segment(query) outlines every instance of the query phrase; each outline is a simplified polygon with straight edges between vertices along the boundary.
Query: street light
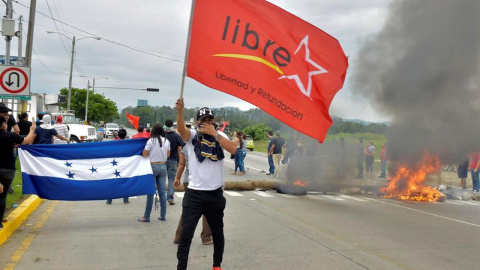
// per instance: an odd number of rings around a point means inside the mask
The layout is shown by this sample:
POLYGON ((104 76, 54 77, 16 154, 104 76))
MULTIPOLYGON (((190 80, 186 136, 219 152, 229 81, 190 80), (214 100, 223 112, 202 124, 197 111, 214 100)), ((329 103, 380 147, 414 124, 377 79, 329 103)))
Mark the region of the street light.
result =
MULTIPOLYGON (((85 117, 85 122, 87 122, 88 116, 88 112, 89 94, 90 84, 90 80, 88 80, 87 91, 86 100, 85 117)), ((95 80, 106 79, 108 80, 108 77, 103 77, 99 78, 93 78, 93 85, 92 89, 94 94, 95 86, 95 80)), ((80 76, 83 77, 87 77, 85 76, 80 76)))
MULTIPOLYGON (((55 33, 63 36, 67 38, 68 39, 72 40, 72 44, 71 61, 70 65, 69 82, 68 92, 67 105, 67 110, 70 110, 71 97, 72 77, 73 66, 74 60, 75 48, 75 44, 76 40, 74 35, 73 38, 72 38, 60 32, 51 31, 47 31, 48 34, 51 34, 55 33)), ((99 37, 95 37, 87 36, 89 37, 84 37, 77 40, 78 41, 83 40, 81 39, 92 38, 98 40, 102 39, 99 37)))

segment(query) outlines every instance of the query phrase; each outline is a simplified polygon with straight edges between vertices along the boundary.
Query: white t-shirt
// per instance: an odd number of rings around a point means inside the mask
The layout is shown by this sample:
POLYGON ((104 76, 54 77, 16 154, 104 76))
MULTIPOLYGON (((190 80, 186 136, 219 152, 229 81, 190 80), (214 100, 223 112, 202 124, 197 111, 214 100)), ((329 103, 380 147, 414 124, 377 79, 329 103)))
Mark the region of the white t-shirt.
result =
MULTIPOLYGON (((56 130, 58 134, 68 139, 69 139, 69 132, 67 126, 64 124, 56 124, 52 126, 56 129, 56 130)), ((55 136, 54 137, 54 144, 67 144, 67 142, 60 139, 55 136)))
MULTIPOLYGON (((202 163, 199 162, 196 156, 194 151, 194 147, 191 140, 195 137, 196 131, 190 129, 190 137, 185 146, 188 152, 189 180, 189 184, 188 188, 196 190, 215 190, 219 188, 224 186, 224 179, 223 160, 215 161, 210 160, 209 158, 205 158, 202 163)), ((228 140, 228 138, 226 134, 220 131, 216 131, 223 137, 228 140)))
POLYGON ((161 148, 159 142, 157 142, 157 138, 150 138, 147 142, 145 148, 145 150, 150 151, 149 154, 149 158, 150 162, 166 162, 167 158, 167 153, 169 149, 170 151, 170 143, 166 138, 162 137, 161 138, 162 142, 162 146, 161 148))

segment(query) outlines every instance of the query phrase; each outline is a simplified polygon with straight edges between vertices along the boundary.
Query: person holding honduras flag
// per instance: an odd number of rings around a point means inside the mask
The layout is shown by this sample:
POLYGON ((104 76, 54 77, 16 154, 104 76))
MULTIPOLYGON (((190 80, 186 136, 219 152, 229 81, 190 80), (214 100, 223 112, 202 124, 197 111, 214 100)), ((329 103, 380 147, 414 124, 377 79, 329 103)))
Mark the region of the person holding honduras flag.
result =
POLYGON ((154 175, 148 157, 141 156, 148 139, 139 139, 81 144, 59 144, 37 145, 19 145, 19 156, 22 170, 23 186, 23 194, 35 194, 44 199, 55 200, 80 201, 89 200, 101 200, 143 195, 150 195, 155 194, 155 186, 154 175))

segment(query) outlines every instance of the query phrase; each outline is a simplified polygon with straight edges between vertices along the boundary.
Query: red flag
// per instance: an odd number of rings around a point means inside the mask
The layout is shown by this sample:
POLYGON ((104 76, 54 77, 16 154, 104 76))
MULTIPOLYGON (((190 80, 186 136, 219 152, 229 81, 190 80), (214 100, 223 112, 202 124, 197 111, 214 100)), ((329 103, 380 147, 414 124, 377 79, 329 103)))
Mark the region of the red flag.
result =
POLYGON ((139 121, 140 117, 138 116, 134 116, 130 114, 127 112, 126 111, 126 115, 129 122, 135 129, 138 129, 139 121))
POLYGON ((342 87, 345 79, 348 61, 339 43, 336 39, 314 26, 270 3, 262 0, 196 0, 191 30, 190 45, 188 56, 187 75, 201 83, 254 104, 271 115, 295 129, 322 142, 332 122, 328 112, 333 97, 342 87))
POLYGON ((223 132, 228 125, 229 125, 229 121, 224 121, 224 124, 223 125, 219 130, 223 132))

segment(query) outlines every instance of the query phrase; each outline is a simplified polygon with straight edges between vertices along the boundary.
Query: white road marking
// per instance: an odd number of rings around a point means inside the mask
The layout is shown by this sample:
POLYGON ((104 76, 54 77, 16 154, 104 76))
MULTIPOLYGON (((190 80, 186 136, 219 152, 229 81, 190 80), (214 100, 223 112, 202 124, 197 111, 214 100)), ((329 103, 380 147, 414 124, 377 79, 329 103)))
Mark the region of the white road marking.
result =
POLYGON ((346 199, 339 198, 335 196, 329 195, 324 195, 323 197, 331 199, 332 200, 343 201, 346 199))
POLYGON ((344 195, 339 195, 343 198, 349 199, 360 202, 365 202, 366 200, 358 198, 352 196, 344 195))
MULTIPOLYGON (((266 171, 264 170, 250 166, 244 166, 247 168, 259 171, 259 172, 262 171, 266 171)), ((224 159, 224 160, 233 164, 234 164, 234 161, 228 159, 224 159)))
POLYGON ((323 200, 325 199, 319 196, 309 195, 304 196, 310 199, 323 200))
POLYGON ((251 192, 254 193, 260 196, 265 197, 275 197, 271 195, 266 193, 267 192, 253 191, 251 192))
POLYGON ((235 197, 236 197, 245 196, 237 192, 231 191, 223 191, 230 196, 235 197))
POLYGON ((299 197, 288 194, 281 194, 279 193, 278 195, 288 198, 293 199, 295 199, 299 197))
POLYGON ((184 193, 186 192, 178 192, 178 191, 174 193, 177 197, 182 198, 184 197, 184 193))
POLYGON ((458 201, 458 203, 470 205, 475 205, 476 206, 480 205, 480 204, 471 202, 463 201, 458 201))
POLYGON ((370 198, 365 198, 365 199, 378 202, 384 204, 409 210, 421 213, 432 216, 448 220, 464 224, 480 228, 480 225, 452 218, 451 218, 444 216, 431 213, 425 211, 419 210, 412 208, 404 206, 398 205, 391 203, 374 199, 370 198))

